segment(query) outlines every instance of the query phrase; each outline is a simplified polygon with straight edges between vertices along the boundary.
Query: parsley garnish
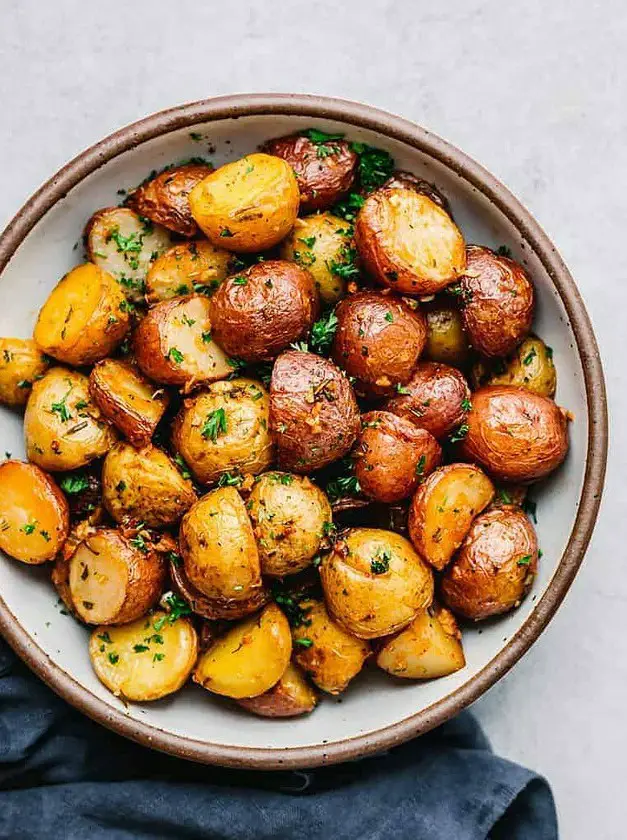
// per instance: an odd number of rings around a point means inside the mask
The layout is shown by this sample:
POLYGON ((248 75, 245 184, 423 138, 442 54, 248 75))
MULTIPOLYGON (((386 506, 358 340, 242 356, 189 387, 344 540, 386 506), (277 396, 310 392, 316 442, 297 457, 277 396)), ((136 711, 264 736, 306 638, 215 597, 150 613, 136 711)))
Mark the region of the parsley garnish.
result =
POLYGON ((232 280, 233 285, 242 286, 244 286, 248 284, 248 280, 245 276, 240 275, 235 277, 232 280))
POLYGON ((272 583, 271 590, 273 599, 282 609, 292 627, 307 626, 311 626, 311 619, 307 618, 308 609, 303 610, 300 605, 297 599, 284 590, 280 583, 277 581, 272 583))
POLYGON ((424 470, 426 463, 426 457, 423 453, 420 457, 416 467, 415 472, 417 476, 421 476, 424 474, 424 470))
POLYGON ((358 479, 353 475, 341 476, 328 482, 326 486, 326 493, 330 501, 334 501, 345 496, 355 496, 360 493, 361 489, 358 479))
POLYGON ((536 502, 527 497, 523 501, 521 505, 523 510, 532 520, 534 524, 537 524, 537 506, 536 502))
POLYGON ((35 531, 37 524, 36 520, 32 523, 28 523, 23 526, 20 530, 27 535, 32 535, 35 531))
POLYGON ((377 553, 375 558, 371 560, 370 567, 372 574, 378 575, 386 573, 389 569, 389 565, 391 558, 391 556, 389 552, 384 549, 377 553))
POLYGON ((220 434, 226 434, 227 430, 227 419, 225 410, 222 407, 209 413, 205 422, 201 430, 201 436, 205 439, 211 439, 214 443, 220 434))
POLYGON ((294 644, 300 647, 307 649, 313 647, 313 641, 309 638, 304 637, 302 638, 298 638, 294 639, 294 644))
POLYGON ((60 401, 52 403, 51 408, 51 413, 57 413, 62 422, 66 422, 71 419, 71 415, 66 403, 67 398, 73 389, 71 385, 70 388, 60 401))
POLYGON ((136 536, 129 540, 129 544, 143 553, 148 553, 148 547, 144 538, 141 534, 137 534, 136 536))
POLYGON ((184 356, 175 346, 169 349, 167 356, 168 358, 173 360, 177 364, 181 364, 184 360, 184 356))
POLYGON ((466 436, 469 430, 469 425, 464 423, 460 425, 456 431, 449 436, 450 443, 454 443, 463 440, 466 436))
POLYGON ((328 350, 333 340, 338 324, 338 320, 335 311, 331 310, 328 314, 315 322, 312 328, 310 342, 310 346, 312 350, 319 353, 323 353, 328 350))
POLYGON ((217 484, 217 487, 233 486, 238 487, 243 483, 243 476, 239 474, 233 474, 229 472, 224 472, 220 477, 217 484))
POLYGON ((535 347, 533 345, 522 361, 523 365, 528 366, 537 355, 535 347))
POLYGON ((89 489, 89 481, 86 475, 75 474, 64 476, 60 482, 61 489, 68 495, 75 495, 89 489))
POLYGON ((529 554, 522 556, 517 562, 517 566, 528 566, 530 563, 532 558, 533 557, 529 554))
POLYGON ((333 214, 342 218, 349 222, 354 221, 359 210, 363 205, 365 201, 364 197, 358 193, 350 192, 348 196, 336 204, 332 209, 333 214))
POLYGON ((351 149, 359 155, 359 166, 358 168, 361 186, 369 193, 382 185, 392 174, 394 169, 394 160, 388 152, 362 143, 351 143, 351 149))
POLYGON ((466 398, 464 398, 461 403, 461 407, 464 412, 468 412, 472 409, 472 405, 470 399, 466 398))
POLYGON ((108 658, 110 662, 110 663, 114 665, 118 663, 119 659, 119 654, 115 653, 116 652, 112 652, 108 654, 108 658))
POLYGON ((187 602, 175 594, 170 592, 164 596, 163 601, 169 609, 168 615, 163 615, 153 623, 153 627, 157 632, 161 631, 166 621, 171 624, 175 623, 182 616, 190 615, 193 612, 187 602))
POLYGON ((356 248, 346 247, 341 248, 338 254, 339 260, 330 260, 329 267, 332 273, 341 278, 347 280, 359 276, 359 270, 356 265, 355 261, 357 256, 356 248))
POLYGON ((506 257, 512 259, 512 254, 511 250, 507 245, 502 245, 497 248, 495 252, 497 255, 506 257))
POLYGON ((226 238, 228 237, 232 237, 235 235, 227 228, 223 228, 221 232, 220 233, 220 237, 226 238))

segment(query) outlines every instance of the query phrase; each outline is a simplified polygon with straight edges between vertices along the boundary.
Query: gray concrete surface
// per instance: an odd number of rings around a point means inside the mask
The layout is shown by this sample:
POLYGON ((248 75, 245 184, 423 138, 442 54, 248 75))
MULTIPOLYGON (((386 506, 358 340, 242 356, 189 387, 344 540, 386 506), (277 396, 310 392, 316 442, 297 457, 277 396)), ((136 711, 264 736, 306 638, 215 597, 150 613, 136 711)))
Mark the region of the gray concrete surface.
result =
POLYGON ((166 106, 221 93, 252 90, 318 92, 366 101, 417 121, 466 150, 503 180, 523 200, 555 240, 578 281, 595 324, 605 363, 614 429, 608 481, 601 518, 584 567, 558 616, 524 660, 475 707, 497 750, 546 774, 554 788, 565 840, 613 840, 624 837, 625 793, 627 654, 624 631, 627 602, 624 523, 627 506, 627 486, 620 472, 627 462, 623 419, 627 410, 627 383, 624 375, 627 296, 625 257, 625 181, 627 174, 627 8, 622 0, 525 0, 450 0, 446 3, 335 0, 266 2, 201 2, 153 0, 94 2, 87 0, 0 0, 0 158, 3 166, 0 219, 2 225, 37 186, 71 156, 126 122, 166 106))

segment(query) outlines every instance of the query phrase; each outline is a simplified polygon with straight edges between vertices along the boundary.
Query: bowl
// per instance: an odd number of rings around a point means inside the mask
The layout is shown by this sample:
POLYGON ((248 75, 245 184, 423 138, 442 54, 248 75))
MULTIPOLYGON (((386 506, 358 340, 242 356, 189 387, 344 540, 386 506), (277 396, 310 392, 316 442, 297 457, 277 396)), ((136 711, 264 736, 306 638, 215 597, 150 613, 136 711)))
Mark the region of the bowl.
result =
MULTIPOLYGON (((450 676, 429 683, 400 684, 369 668, 338 701, 327 697, 312 716, 288 721, 257 719, 192 685, 174 697, 151 704, 126 705, 102 687, 91 669, 87 647, 87 631, 62 612, 44 568, 28 567, 5 557, 0 558, 0 629, 17 654, 56 692, 94 720, 140 743, 185 758, 213 764, 264 769, 313 766, 353 759, 394 746, 447 720, 476 699, 505 674, 539 636, 564 597, 582 561, 596 519, 603 483, 607 446, 606 401, 601 363, 591 324, 575 284, 552 242, 517 199, 487 171, 448 143, 412 123, 364 105, 319 96, 260 94, 222 97, 193 103, 155 114, 109 136, 71 161, 29 199, 0 237, 0 335, 30 336, 39 307, 60 277, 82 258, 81 230, 93 210, 120 202, 117 191, 137 184, 149 173, 177 160, 208 154, 217 165, 250 152, 266 139, 312 126, 389 150, 400 167, 436 183, 450 199, 455 218, 468 240, 494 247, 506 244, 532 275, 538 293, 536 330, 553 349, 558 373, 557 401, 574 414, 570 432, 571 448, 566 463, 536 492, 539 543, 543 551, 539 575, 529 596, 516 611, 465 633, 466 668, 450 676)), ((1 448, 23 458, 21 416, 0 409, 1 448)))

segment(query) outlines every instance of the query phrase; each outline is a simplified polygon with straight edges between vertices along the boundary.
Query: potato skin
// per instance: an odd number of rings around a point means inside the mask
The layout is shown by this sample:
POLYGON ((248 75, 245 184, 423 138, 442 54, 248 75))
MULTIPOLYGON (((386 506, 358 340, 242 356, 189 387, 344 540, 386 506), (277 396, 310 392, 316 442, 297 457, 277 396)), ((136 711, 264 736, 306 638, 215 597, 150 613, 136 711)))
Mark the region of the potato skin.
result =
POLYGON ((349 633, 329 615, 323 601, 308 599, 300 602, 300 606, 305 616, 305 623, 292 628, 294 659, 321 690, 334 695, 340 694, 347 688, 349 683, 361 670, 364 663, 371 653, 368 642, 349 633))
POLYGON ((435 185, 408 172, 398 170, 382 185, 384 189, 400 188, 411 189, 418 193, 425 195, 439 207, 450 215, 450 207, 448 201, 435 185))
POLYGON ((359 410, 351 387, 345 375, 330 361, 309 352, 290 350, 280 355, 273 368, 270 390, 270 423, 277 442, 279 467, 297 473, 311 473, 344 456, 352 447, 360 428, 359 410))
POLYGON ((442 440, 466 421, 468 402, 471 396, 468 384, 462 373, 455 368, 435 362, 419 362, 412 377, 398 394, 385 402, 383 409, 410 420, 415 425, 428 431, 438 440, 442 440))
POLYGON ((475 350, 488 357, 508 355, 529 333, 533 319, 535 295, 534 288, 523 266, 506 257, 498 255, 488 248, 472 245, 467 248, 467 265, 459 285, 463 320, 471 344, 475 350))
POLYGON ((92 364, 110 354, 129 332, 130 324, 125 295, 118 284, 112 276, 94 264, 86 263, 75 267, 58 282, 40 311, 34 331, 34 339, 43 352, 68 365, 79 366, 92 364))
POLYGON ((206 239, 177 243, 158 257, 149 269, 146 279, 146 299, 149 305, 173 298, 194 293, 212 294, 231 271, 234 255, 221 248, 217 248, 206 239))
POLYGON ((340 302, 335 310, 338 322, 333 344, 332 353, 334 361, 350 375, 356 378, 355 390, 367 396, 388 396, 393 393, 397 386, 408 382, 425 346, 427 331, 425 318, 421 311, 413 309, 399 297, 374 291, 364 291, 351 295, 340 302))
POLYGON ((214 337, 227 354, 252 362, 271 360, 292 343, 308 335, 319 313, 319 298, 312 276, 306 269, 285 260, 268 260, 254 265, 239 274, 226 279, 210 300, 210 316, 214 337))
POLYGON ((515 506, 504 506, 486 511, 475 519, 456 557, 445 573, 441 583, 442 597, 449 608, 468 619, 479 620, 507 612, 517 606, 528 591, 537 572, 538 554, 537 538, 533 527, 521 509, 515 506))
POLYGON ((374 191, 365 201, 357 216, 355 231, 355 239, 360 256, 368 271, 377 282, 402 294, 415 295, 428 295, 438 292, 454 281, 463 271, 466 263, 465 244, 461 233, 448 214, 428 197, 411 189, 397 187, 374 191))
POLYGON ((40 564, 54 558, 61 548, 69 533, 69 509, 65 497, 54 480, 36 465, 13 460, 9 460, 0 464, 0 550, 17 560, 29 564, 40 564))
POLYGON ((557 468, 565 458, 568 450, 568 422, 564 412, 550 399, 513 386, 502 385, 484 387, 473 393, 472 409, 467 418, 468 432, 461 447, 465 457, 481 465, 498 480, 515 483, 527 483, 544 477, 557 468))
POLYGON ((427 337, 424 355, 425 360, 437 362, 464 370, 468 365, 470 354, 470 347, 463 323, 463 318, 458 308, 437 298, 433 301, 423 305, 427 323, 427 337))
POLYGON ((365 639, 382 637, 397 631, 409 624, 419 610, 430 605, 433 598, 434 582, 431 570, 416 552, 409 541, 393 532, 370 528, 352 528, 337 541, 332 552, 324 557, 319 569, 326 603, 332 616, 352 634, 365 639))
POLYGON ((0 338, 0 403, 15 408, 25 406, 31 391, 32 383, 43 376, 49 366, 49 362, 33 340, 14 338, 0 338))
POLYGON ((224 472, 259 474, 269 467, 274 459, 274 443, 269 430, 270 412, 270 400, 264 386, 255 380, 238 378, 232 380, 213 383, 206 390, 194 397, 186 399, 173 424, 172 439, 174 446, 183 458, 198 482, 202 484, 216 483, 224 472), (213 428, 207 425, 210 418, 216 421, 213 428))
POLYGON ((442 454, 441 447, 430 433, 413 425, 409 420, 384 411, 372 411, 362 415, 362 429, 354 451, 355 471, 362 493, 378 502, 393 503, 406 498, 412 494, 423 479, 439 465, 442 454))
POLYGON ((551 353, 542 340, 534 336, 529 336, 519 345, 511 356, 507 360, 479 361, 473 366, 472 373, 473 384, 476 389, 484 385, 512 385, 523 388, 544 397, 553 397, 556 390, 556 373, 551 353))
POLYGON ((155 177, 141 185, 128 196, 127 205, 140 215, 185 237, 192 237, 198 233, 198 227, 192 216, 188 196, 195 186, 213 171, 213 167, 203 164, 185 164, 180 166, 169 168, 155 177))
POLYGON ((216 246, 235 252, 254 252, 266 250, 277 244, 289 233, 297 217, 300 198, 297 181, 292 168, 281 158, 261 153, 256 153, 220 167, 197 184, 188 195, 193 218, 210 241, 216 246))
POLYGON ((316 692, 309 684, 304 675, 297 665, 290 663, 281 678, 273 687, 263 694, 252 698, 245 698, 238 701, 241 707, 261 717, 278 718, 294 717, 312 712, 317 705, 318 699, 316 692))
POLYGON ((34 383, 24 416, 24 433, 28 460, 47 470, 55 472, 77 469, 104 455, 118 439, 115 430, 105 421, 97 407, 90 399, 87 377, 75 371, 59 367, 52 367, 41 379, 34 383))

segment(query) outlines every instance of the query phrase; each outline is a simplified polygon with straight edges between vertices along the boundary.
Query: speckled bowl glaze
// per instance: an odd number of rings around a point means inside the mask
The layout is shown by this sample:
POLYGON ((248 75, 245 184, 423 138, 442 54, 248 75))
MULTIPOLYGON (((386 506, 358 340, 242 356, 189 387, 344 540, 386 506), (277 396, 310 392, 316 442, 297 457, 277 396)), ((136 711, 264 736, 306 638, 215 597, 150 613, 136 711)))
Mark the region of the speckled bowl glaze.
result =
MULTIPOLYGON (((100 723, 143 744, 196 761, 242 767, 270 768, 303 767, 354 759, 393 746, 438 725, 475 700, 510 669, 541 633, 564 597, 580 565, 595 522, 603 483, 607 446, 606 404, 602 368, 591 324, 574 282, 551 241, 521 204, 493 176, 454 147, 412 123, 364 105, 316 96, 262 94, 229 96, 189 104, 150 116, 104 139, 66 165, 27 202, 0 237, 0 335, 30 336, 38 309, 57 280, 82 258, 81 231, 93 210, 119 202, 116 190, 137 184, 152 170, 191 156, 210 154, 216 165, 237 158, 271 137, 314 126, 387 149, 401 167, 437 183, 450 199, 455 218, 469 241, 495 246, 505 244, 529 270, 538 292, 537 332, 553 347, 559 380, 557 400, 573 413, 570 454, 564 466, 534 493, 537 501, 539 542, 543 550, 540 573, 528 598, 516 612, 465 633, 466 668, 450 676, 433 682, 400 684, 368 668, 339 701, 326 697, 312 716, 288 721, 257 719, 192 685, 172 698, 150 704, 125 706, 99 683, 88 661, 87 630, 60 612, 46 569, 27 567, 3 556, 0 560, 0 629, 13 648, 42 679, 69 702, 100 723)), ((23 457, 21 417, 0 408, 0 448, 23 457)))

